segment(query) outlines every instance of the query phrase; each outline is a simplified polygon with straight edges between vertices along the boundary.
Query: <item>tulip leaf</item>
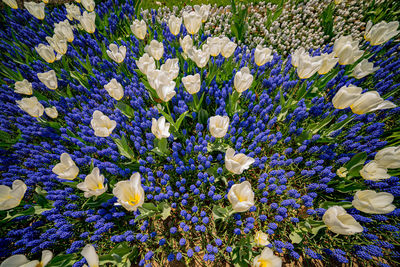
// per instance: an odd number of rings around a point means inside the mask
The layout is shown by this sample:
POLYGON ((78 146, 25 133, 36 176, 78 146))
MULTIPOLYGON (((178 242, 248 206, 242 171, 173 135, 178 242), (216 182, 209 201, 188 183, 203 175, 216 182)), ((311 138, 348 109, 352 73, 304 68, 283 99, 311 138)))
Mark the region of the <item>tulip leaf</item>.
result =
POLYGON ((354 191, 367 189, 368 188, 364 185, 359 183, 353 182, 355 183, 342 183, 335 187, 335 190, 344 193, 352 192, 354 191))
POLYGON ((57 255, 45 266, 50 267, 69 266, 72 266, 76 261, 76 254, 61 254, 57 255))
POLYGON ((220 219, 224 221, 230 217, 235 212, 232 208, 231 206, 230 206, 223 208, 216 205, 215 204, 212 210, 213 216, 215 221, 220 219))
POLYGON ((18 134, 16 137, 14 133, 12 134, 4 131, 0 131, 0 148, 4 149, 8 149, 10 148, 20 140, 21 136, 21 132, 19 129, 17 130, 18 134))
POLYGON ((346 209, 348 209, 352 207, 352 203, 348 201, 336 202, 330 201, 326 201, 320 204, 320 208, 328 209, 329 207, 336 206, 340 206, 346 209))
POLYGON ((198 119, 199 123, 204 124, 206 124, 209 116, 208 111, 204 109, 201 109, 198 114, 198 119))
POLYGON ((113 194, 105 193, 104 193, 99 196, 91 198, 87 198, 89 199, 81 206, 84 207, 93 208, 98 207, 103 203, 108 201, 109 200, 115 196, 113 194))
POLYGON ((135 160, 134 152, 130 146, 129 147, 128 141, 124 135, 123 136, 122 134, 121 139, 113 138, 113 140, 117 146, 119 151, 121 155, 132 160, 132 161, 136 161, 135 160))
POLYGON ((362 152, 355 155, 346 163, 344 167, 348 170, 348 175, 353 177, 355 176, 359 176, 359 172, 362 168, 368 156, 366 152, 362 152))
POLYGON ((176 132, 178 132, 181 124, 182 124, 183 120, 188 113, 190 111, 185 111, 185 112, 181 114, 175 124, 175 128, 176 132))
POLYGON ((135 117, 134 110, 133 108, 126 104, 122 102, 118 102, 115 107, 119 109, 121 112, 122 113, 130 119, 133 119, 135 117))
POLYGON ((291 240, 293 244, 299 244, 303 239, 303 237, 297 232, 296 231, 292 232, 289 236, 289 237, 291 240))

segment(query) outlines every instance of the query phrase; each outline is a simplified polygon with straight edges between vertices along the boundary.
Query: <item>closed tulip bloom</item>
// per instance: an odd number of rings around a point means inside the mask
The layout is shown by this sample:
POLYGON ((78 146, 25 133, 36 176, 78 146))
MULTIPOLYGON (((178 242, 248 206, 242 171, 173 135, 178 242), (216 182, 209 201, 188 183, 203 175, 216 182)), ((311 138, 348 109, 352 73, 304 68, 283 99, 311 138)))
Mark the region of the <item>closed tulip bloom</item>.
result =
POLYGON ((373 46, 382 44, 386 42, 397 35, 400 31, 396 31, 399 26, 399 22, 397 21, 393 21, 388 23, 384 21, 382 21, 375 25, 372 25, 372 23, 370 20, 367 24, 366 29, 364 36, 365 40, 371 42, 369 43, 373 46))
POLYGON ((246 67, 243 67, 242 69, 235 74, 234 81, 234 87, 238 93, 241 93, 250 88, 253 81, 253 75, 250 74, 250 70, 246 67))
POLYGON ((56 57, 54 50, 50 45, 39 44, 35 49, 40 56, 47 62, 49 63, 53 63, 55 61, 56 57))
POLYGON ((148 74, 150 70, 155 70, 156 67, 154 59, 146 53, 141 57, 138 59, 140 60, 136 60, 136 64, 139 69, 142 73, 146 75, 148 74))
POLYGON ((0 185, 0 211, 7 210, 17 207, 20 203, 27 189, 27 187, 23 181, 19 180, 15 180, 12 184, 11 188, 7 186, 3 185, 0 185))
POLYGON ((141 178, 139 173, 134 173, 130 178, 130 180, 126 181, 121 181, 116 184, 113 190, 113 194, 118 198, 118 202, 126 209, 129 211, 136 211, 138 207, 142 206, 144 202, 145 193, 141 184, 141 178))
POLYGON ((258 66, 262 66, 273 59, 273 56, 271 55, 272 51, 271 49, 262 47, 261 45, 258 45, 255 50, 254 55, 254 60, 257 65, 258 66))
POLYGON ((189 75, 182 78, 182 81, 185 88, 189 93, 190 94, 195 94, 200 91, 201 85, 200 74, 198 73, 194 75, 189 75))
POLYGON ((71 180, 75 179, 79 172, 79 169, 68 153, 62 153, 60 157, 60 163, 57 164, 53 167, 52 172, 56 174, 59 179, 71 180))
POLYGON ((46 39, 47 41, 50 45, 57 53, 62 55, 66 54, 68 48, 67 41, 64 37, 64 36, 58 34, 54 34, 53 37, 51 37, 47 36, 46 39))
POLYGON ((282 265, 282 259, 277 256, 274 255, 272 250, 270 248, 266 247, 265 247, 262 252, 261 255, 256 256, 253 261, 252 266, 253 267, 281 267, 282 265))
POLYGON ((168 21, 168 26, 171 33, 175 36, 179 34, 182 22, 182 18, 177 18, 176 16, 172 15, 171 15, 168 21))
POLYGON ((371 161, 365 165, 363 167, 360 171, 360 175, 366 180, 378 181, 384 179, 388 179, 392 176, 387 173, 387 168, 384 167, 378 164, 378 162, 374 160, 371 161))
POLYGON ((91 121, 91 125, 94 130, 94 134, 99 137, 108 137, 116 126, 116 121, 110 119, 100 111, 97 110, 93 112, 93 117, 91 121))
POLYGON ((380 68, 378 67, 374 68, 373 63, 368 61, 369 60, 365 59, 358 64, 357 64, 353 70, 352 75, 354 77, 357 79, 360 79, 374 72, 380 68))
POLYGON ((369 214, 386 214, 392 212, 396 207, 392 204, 394 197, 391 193, 381 192, 378 193, 372 190, 364 190, 362 191, 357 191, 352 202, 352 204, 356 209, 369 214))
POLYGON ((227 116, 221 116, 217 115, 217 116, 210 117, 209 128, 211 135, 215 137, 216 138, 223 138, 226 134, 228 130, 229 126, 229 117, 227 116))
POLYGON ((292 55, 291 58, 291 62, 292 66, 296 67, 297 69, 300 59, 301 58, 309 54, 307 53, 306 53, 304 48, 302 47, 296 50, 295 51, 292 55))
POLYGON ((249 157, 242 153, 239 153, 235 155, 235 150, 231 148, 228 148, 225 155, 225 166, 227 170, 235 174, 242 174, 244 170, 248 169, 255 161, 253 158, 249 157))
POLYGON ((211 5, 204 5, 198 6, 200 5, 194 5, 193 7, 196 13, 201 16, 202 21, 203 23, 207 21, 210 11, 211 5))
POLYGON ((26 2, 25 1, 24 6, 28 11, 28 12, 36 18, 40 20, 43 20, 45 16, 45 10, 44 12, 45 5, 46 4, 42 2, 40 3, 30 2, 26 2))
POLYGON ((201 26, 202 22, 202 17, 197 13, 193 11, 189 13, 184 11, 182 15, 183 17, 184 24, 188 32, 188 33, 192 35, 197 33, 199 30, 201 26))
POLYGON ((54 90, 58 88, 58 83, 56 74, 54 70, 52 70, 42 73, 37 73, 37 76, 42 83, 48 88, 52 90, 54 90))
POLYGON ((339 58, 339 61, 338 61, 340 65, 345 65, 352 64, 358 60, 362 55, 364 52, 358 48, 359 41, 353 41, 351 36, 341 36, 341 37, 335 40, 334 45, 333 52, 335 56, 339 58))
POLYGON ((32 88, 32 84, 28 81, 25 78, 24 80, 15 82, 15 85, 14 92, 20 94, 28 95, 32 95, 33 91, 32 88))
POLYGON ((86 260, 86 261, 89 266, 90 267, 99 267, 99 257, 93 245, 88 244, 82 249, 81 254, 86 260))
POLYGON ((379 165, 389 169, 395 169, 400 168, 400 146, 396 147, 392 146, 393 147, 387 147, 377 152, 374 159, 379 165))
POLYGON ((182 48, 183 52, 187 54, 189 50, 193 47, 193 42, 192 38, 188 35, 187 35, 182 39, 180 39, 180 44, 182 48))
POLYGON ((305 79, 309 78, 315 74, 321 67, 322 66, 322 62, 321 57, 312 57, 307 54, 303 54, 299 58, 297 69, 297 73, 300 79, 305 79))
POLYGON ((121 45, 123 46, 118 47, 116 44, 113 43, 109 45, 109 50, 106 51, 108 56, 113 60, 118 63, 122 63, 124 61, 126 54, 126 46, 121 45))
POLYGON ((175 59, 167 59, 165 63, 161 65, 160 70, 166 72, 169 77, 172 80, 176 78, 179 74, 179 70, 180 70, 179 66, 179 62, 178 58, 173 58, 175 59))
POLYGON ((85 9, 89 12, 90 12, 94 11, 95 5, 95 4, 94 0, 81 0, 81 3, 85 9))
POLYGON ((157 82, 156 91, 158 96, 162 101, 167 102, 170 100, 176 95, 175 88, 176 83, 172 80, 169 78, 167 74, 164 74, 159 77, 157 82))
POLYGON ((321 64, 321 65, 318 71, 319 74, 322 75, 326 74, 337 64, 339 59, 335 57, 334 53, 326 54, 328 53, 324 53, 320 56, 321 64))
POLYGON ((44 106, 40 103, 36 97, 31 97, 29 98, 24 98, 21 100, 17 100, 16 102, 19 108, 28 113, 30 116, 35 117, 39 117, 43 115, 44 111, 44 106))
POLYGON ((357 87, 355 86, 350 84, 349 86, 342 86, 338 91, 332 100, 332 102, 333 106, 337 109, 344 109, 350 107, 355 101, 361 97, 362 89, 363 88, 357 87))
POLYGON ((18 5, 16 0, 2 0, 3 2, 13 9, 18 9, 18 5))
POLYGON ((94 33, 96 29, 95 21, 96 15, 96 13, 94 12, 90 12, 84 11, 82 15, 78 19, 82 27, 86 32, 90 33, 94 33))
POLYGON ((265 246, 271 243, 269 241, 268 238, 268 234, 265 233, 261 231, 257 231, 254 237, 254 240, 257 246, 265 246))
POLYGON ((229 41, 231 42, 226 43, 225 45, 221 47, 221 55, 226 58, 228 58, 233 54, 236 49, 237 45, 236 43, 229 41))
POLYGON ((337 234, 347 235, 351 235, 362 232, 363 230, 362 226, 349 214, 346 211, 343 207, 339 206, 333 206, 328 209, 323 216, 323 221, 327 226, 329 230, 337 234))
POLYGON ((147 30, 147 26, 144 20, 140 20, 135 19, 130 27, 132 32, 138 39, 142 40, 145 38, 147 30))
POLYGON ((68 20, 67 19, 65 20, 54 24, 55 28, 54 27, 54 32, 58 35, 63 36, 68 42, 72 42, 74 39, 73 29, 68 20))
POLYGON ((92 196, 98 196, 104 193, 107 189, 107 185, 104 185, 104 179, 105 181, 104 175, 101 175, 98 167, 95 167, 90 174, 86 176, 84 182, 77 184, 77 188, 83 191, 84 191, 84 195, 87 199, 88 198, 92 196))
POLYGON ((53 107, 45 108, 45 112, 48 117, 49 115, 49 117, 54 119, 58 117, 58 112, 56 107, 54 105, 53 107))
POLYGON ((104 88, 109 94, 110 96, 116 100, 121 100, 124 95, 124 91, 121 84, 114 78, 113 78, 110 82, 105 85, 104 88))
POLYGON ((254 207, 254 192, 252 191, 251 184, 247 181, 241 182, 243 183, 233 185, 230 189, 228 193, 228 199, 229 201, 232 205, 233 210, 236 212, 243 212, 248 211, 253 205, 254 207))
POLYGON ((151 56, 156 60, 160 60, 163 56, 164 52, 164 47, 162 42, 158 42, 157 40, 152 40, 150 43, 150 45, 147 45, 144 50, 147 53, 151 56))
POLYGON ((207 40, 207 44, 209 48, 210 55, 214 57, 216 57, 220 54, 221 50, 221 42, 219 37, 208 37, 207 40))
POLYGON ((81 12, 79 7, 78 6, 73 4, 65 3, 65 8, 66 6, 67 15, 66 13, 67 19, 68 19, 72 21, 74 19, 79 20, 80 16, 81 16, 81 12))
POLYGON ((210 57, 210 53, 208 47, 208 45, 203 45, 202 49, 197 49, 194 47, 190 48, 188 52, 188 57, 193 61, 196 63, 197 67, 202 68, 206 66, 208 62, 210 57))
POLYGON ((395 108, 396 106, 395 104, 389 101, 387 101, 380 97, 379 93, 376 91, 370 91, 363 94, 350 106, 353 112, 354 113, 359 114, 363 114, 374 111, 386 109, 395 108))
POLYGON ((164 116, 163 116, 158 119, 152 118, 152 125, 151 129, 152 133, 156 136, 156 138, 160 140, 163 138, 168 138, 170 135, 169 131, 170 125, 170 123, 166 123, 166 120, 164 116))

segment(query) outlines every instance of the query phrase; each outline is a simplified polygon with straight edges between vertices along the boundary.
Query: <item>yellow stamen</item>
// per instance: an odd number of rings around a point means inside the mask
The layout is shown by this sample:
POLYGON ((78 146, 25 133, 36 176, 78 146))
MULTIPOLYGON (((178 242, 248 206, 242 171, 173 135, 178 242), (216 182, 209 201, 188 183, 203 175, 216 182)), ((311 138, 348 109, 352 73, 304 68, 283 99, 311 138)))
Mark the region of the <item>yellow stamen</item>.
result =
POLYGON ((268 260, 263 259, 259 259, 258 262, 261 264, 258 266, 263 267, 268 267, 272 265, 270 261, 268 260))
POLYGON ((132 198, 132 196, 130 197, 128 202, 132 205, 137 205, 140 200, 140 195, 136 193, 132 198))

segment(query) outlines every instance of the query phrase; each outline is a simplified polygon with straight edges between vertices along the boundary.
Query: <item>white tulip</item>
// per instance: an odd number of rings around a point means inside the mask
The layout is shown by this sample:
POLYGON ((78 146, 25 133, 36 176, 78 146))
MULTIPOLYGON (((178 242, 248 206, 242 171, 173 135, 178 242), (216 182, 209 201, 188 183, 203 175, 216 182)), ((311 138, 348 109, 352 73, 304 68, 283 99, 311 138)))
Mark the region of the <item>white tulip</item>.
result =
POLYGON ((68 153, 62 153, 60 157, 60 163, 57 164, 53 167, 52 172, 56 174, 59 179, 71 180, 75 179, 79 172, 79 169, 68 153))
POLYGON ((327 226, 329 230, 337 234, 347 235, 351 235, 362 232, 363 230, 362 226, 349 214, 346 211, 343 207, 339 206, 334 206, 327 209, 322 219, 327 226))
POLYGON ((93 117, 91 121, 91 125, 94 130, 95 130, 94 135, 98 136, 99 137, 108 137, 116 126, 116 121, 110 119, 100 111, 96 110, 93 114, 93 117))
POLYGON ((0 185, 0 210, 6 210, 11 209, 17 207, 20 203, 27 189, 27 187, 23 181, 19 180, 15 180, 12 184, 12 188, 9 187, 4 185, 0 185))
POLYGON ((297 73, 300 79, 305 79, 309 78, 315 74, 321 67, 322 66, 322 62, 321 57, 312 57, 307 54, 304 54, 299 56, 297 69, 297 73))
POLYGON ((339 61, 338 61, 340 65, 345 65, 352 64, 358 60, 362 55, 364 52, 358 48, 359 41, 353 41, 351 36, 341 36, 341 37, 335 40, 334 45, 333 52, 335 56, 339 58, 339 61))
POLYGON ((225 166, 227 170, 235 174, 242 174, 244 170, 248 169, 255 161, 253 158, 249 157, 242 153, 236 154, 235 156, 235 150, 231 148, 228 148, 225 155, 225 166))
POLYGON ((171 33, 176 36, 177 35, 179 34, 182 22, 182 18, 177 18, 176 16, 172 15, 171 15, 168 21, 168 26, 171 33))
POLYGON ((122 63, 124 61, 126 54, 126 46, 121 45, 123 46, 118 47, 116 44, 113 43, 109 45, 109 50, 106 51, 108 56, 113 60, 118 63, 122 63))
POLYGON ((37 76, 42 83, 48 88, 52 90, 54 90, 58 88, 58 83, 55 71, 53 70, 48 71, 43 73, 37 73, 37 76))
POLYGON ((81 3, 85 9, 89 12, 90 12, 94 11, 95 5, 95 4, 94 0, 81 0, 81 3))
POLYGON ((189 13, 185 11, 182 15, 183 17, 184 24, 189 34, 192 34, 190 35, 196 34, 199 30, 201 26, 202 22, 202 17, 197 13, 193 11, 189 13))
POLYGON ((83 191, 84 191, 84 195, 87 199, 88 198, 92 196, 98 196, 104 193, 107 189, 107 185, 104 186, 104 179, 105 181, 104 175, 101 175, 98 167, 95 167, 90 174, 86 176, 84 182, 77 184, 77 188, 83 191))
POLYGON ((336 94, 332 100, 333 106, 337 109, 344 109, 349 107, 357 100, 361 97, 362 89, 363 88, 357 87, 355 86, 350 84, 349 86, 343 86, 338 90, 336 94))
POLYGON ((147 75, 151 70, 155 70, 156 67, 154 59, 146 53, 141 57, 140 56, 139 60, 136 60, 136 64, 139 69, 143 74, 147 75))
POLYGON ((262 47, 261 45, 257 45, 257 46, 254 53, 254 60, 257 66, 262 66, 273 59, 273 56, 271 55, 272 51, 271 49, 262 47))
POLYGON ((368 164, 364 165, 362 169, 360 171, 360 175, 366 180, 378 181, 384 179, 388 179, 392 176, 387 173, 387 168, 384 167, 379 165, 375 160, 371 160, 368 164))
POLYGON ((299 63, 300 58, 306 56, 304 55, 308 55, 308 53, 306 53, 304 48, 302 47, 296 50, 295 51, 292 55, 291 60, 291 64, 295 67, 297 68, 299 63))
POLYGON ((233 54, 236 49, 237 45, 236 43, 230 41, 223 46, 221 46, 221 53, 223 57, 228 58, 233 54))
POLYGON ((35 117, 39 117, 43 115, 44 111, 44 106, 40 103, 36 97, 32 97, 28 98, 24 98, 21 100, 17 100, 16 102, 19 108, 20 108, 29 114, 30 116, 35 117))
POLYGON ((25 1, 24 6, 28 11, 28 12, 36 18, 40 20, 43 20, 45 16, 45 10, 44 12, 45 5, 46 4, 42 2, 40 3, 30 2, 26 2, 25 1))
POLYGON ((179 74, 179 69, 180 71, 179 64, 179 59, 177 58, 173 58, 175 59, 167 59, 167 61, 163 64, 161 65, 160 70, 166 72, 169 77, 172 80, 176 78, 179 74))
POLYGON ((152 125, 151 129, 152 133, 156 136, 156 138, 160 140, 163 138, 168 138, 170 135, 169 131, 170 125, 170 123, 166 123, 166 120, 164 116, 163 116, 158 119, 152 118, 152 125))
POLYGON ((188 75, 182 78, 182 82, 185 88, 189 93, 193 95, 200 91, 201 87, 201 85, 200 74, 198 73, 194 75, 188 75))
POLYGON ((394 21, 387 23, 384 21, 382 21, 377 24, 372 26, 372 22, 370 20, 367 24, 364 36, 365 40, 371 42, 369 43, 373 46, 382 44, 386 42, 397 35, 400 31, 396 31, 399 26, 399 22, 398 21, 394 21))
POLYGON ((56 56, 53 47, 49 45, 39 44, 35 49, 40 56, 47 62, 49 63, 53 63, 55 60, 56 56))
POLYGON ((219 37, 208 37, 207 40, 207 44, 209 48, 210 54, 211 56, 216 57, 220 54, 221 50, 221 42, 219 37))
POLYGON ((340 167, 336 172, 337 175, 342 178, 346 178, 346 177, 348 173, 348 172, 347 168, 343 167, 340 167))
POLYGON ((334 53, 326 54, 328 53, 324 53, 320 56, 321 64, 321 65, 318 71, 319 74, 322 75, 326 74, 338 63, 339 59, 335 57, 334 53))
POLYGON ((78 17, 80 24, 85 31, 89 33, 94 33, 96 29, 95 21, 96 15, 96 13, 94 12, 90 12, 84 11, 82 15, 78 17))
POLYGON ((217 116, 210 117, 209 128, 211 135, 215 137, 216 138, 223 138, 226 134, 228 130, 229 126, 229 117, 227 116, 221 116, 217 115, 217 116))
POLYGON ((202 68, 206 66, 208 62, 210 57, 210 53, 208 47, 208 45, 203 45, 202 49, 197 49, 194 47, 190 48, 188 51, 188 57, 193 61, 196 63, 197 67, 202 68))
POLYGON ((282 259, 277 256, 274 255, 272 250, 270 248, 266 247, 265 247, 262 252, 261 255, 255 257, 252 264, 252 267, 281 267, 282 265, 282 259))
POLYGON ((51 37, 47 36, 46 39, 47 41, 50 45, 57 53, 62 55, 66 54, 68 47, 67 41, 64 37, 64 36, 58 34, 54 34, 53 37, 51 37))
MULTIPOLYGON (((53 253, 51 251, 47 250, 43 250, 42 253, 41 261, 37 260, 29 261, 25 256, 21 257, 13 259, 16 261, 6 263, 4 266, 5 267, 6 266, 11 267, 9 266, 22 267, 43 267, 47 265, 53 257, 53 253), (23 258, 24 257, 25 257, 25 259, 23 258)), ((0 266, 1 267, 4 265, 3 264, 0 266)))
POLYGON ((374 64, 366 59, 365 59, 358 63, 353 70, 352 75, 354 77, 357 79, 360 79, 374 72, 380 68, 378 67, 374 68, 373 66, 374 64))
POLYGON ((81 254, 86 260, 89 266, 90 267, 99 267, 99 257, 93 245, 88 244, 82 249, 81 254))
POLYGON ((54 27, 54 32, 59 35, 64 37, 68 42, 72 42, 74 39, 73 29, 68 20, 67 19, 54 24, 55 28, 54 27))
POLYGON ((18 5, 16 0, 2 0, 3 2, 13 9, 18 9, 18 5))
POLYGON ((182 48, 183 52, 187 54, 189 50, 193 47, 193 42, 192 38, 188 35, 187 35, 182 39, 180 39, 180 44, 182 48))
POLYGON ((45 108, 45 112, 48 117, 49 115, 49 117, 54 119, 58 117, 58 112, 55 106, 49 108, 45 108))
POLYGON ((200 5, 194 5, 193 7, 196 13, 201 16, 202 21, 203 23, 207 21, 210 11, 211 5, 204 5, 198 6, 200 5))
POLYGON ((234 81, 234 87, 238 93, 241 93, 250 88, 253 81, 253 75, 250 74, 250 70, 246 67, 243 67, 242 69, 235 74, 234 81))
POLYGON ((370 190, 364 190, 362 191, 357 191, 352 202, 352 204, 356 209, 361 211, 365 213, 374 214, 386 214, 392 212, 396 207, 392 204, 394 197, 391 193, 381 192, 378 193, 374 191, 370 190))
POLYGON ((164 51, 164 47, 162 42, 158 42, 157 40, 152 40, 150 43, 150 45, 147 45, 144 50, 145 50, 145 52, 152 56, 155 60, 159 60, 163 57, 164 51))
POLYGON ((139 173, 133 173, 129 180, 125 181, 121 181, 116 184, 113 190, 113 194, 118 198, 118 202, 126 209, 129 211, 136 211, 138 207, 142 206, 144 202, 145 193, 141 184, 141 178, 139 173))
POLYGON ((67 13, 66 15, 68 19, 72 21, 74 19, 79 20, 80 15, 81 17, 81 12, 79 7, 78 6, 73 4, 65 3, 65 5, 67 13))
POLYGON ((4 260, 0 265, 0 267, 19 267, 29 263, 29 261, 25 255, 19 254, 15 254, 17 255, 13 255, 4 260))
POLYGON ((396 106, 395 104, 380 97, 379 93, 376 91, 370 91, 363 94, 350 106, 353 112, 353 113, 360 114, 364 114, 370 112, 379 110, 395 108, 396 106))
POLYGON ((155 89, 158 96, 162 101, 167 102, 173 97, 176 95, 175 87, 176 83, 172 80, 169 78, 168 74, 162 71, 155 70, 151 70, 148 75, 148 81, 153 81, 149 84, 154 86, 153 88, 155 89))
POLYGON ((254 201, 254 192, 252 191, 251 184, 247 181, 241 182, 243 183, 233 185, 230 189, 228 193, 228 199, 229 201, 232 205, 233 210, 236 212, 244 212, 249 210, 255 204, 254 201))
POLYGON ((387 147, 377 152, 374 159, 379 165, 389 169, 395 169, 400 168, 400 146, 396 147, 387 147))
POLYGON ((261 231, 257 231, 254 237, 254 240, 257 246, 265 246, 271 243, 269 241, 268 239, 269 235, 261 231))
POLYGON ((32 84, 28 81, 25 78, 24 80, 15 82, 15 85, 14 92, 20 94, 28 95, 32 95, 33 91, 32 88, 32 84))
POLYGON ((105 85, 104 88, 109 94, 110 96, 116 100, 121 100, 124 95, 124 91, 121 84, 114 78, 113 78, 110 82, 105 85))
POLYGON ((142 40, 145 38, 147 31, 147 26, 144 20, 138 21, 140 20, 135 19, 135 21, 133 21, 131 26, 130 27, 132 32, 138 39, 142 40))

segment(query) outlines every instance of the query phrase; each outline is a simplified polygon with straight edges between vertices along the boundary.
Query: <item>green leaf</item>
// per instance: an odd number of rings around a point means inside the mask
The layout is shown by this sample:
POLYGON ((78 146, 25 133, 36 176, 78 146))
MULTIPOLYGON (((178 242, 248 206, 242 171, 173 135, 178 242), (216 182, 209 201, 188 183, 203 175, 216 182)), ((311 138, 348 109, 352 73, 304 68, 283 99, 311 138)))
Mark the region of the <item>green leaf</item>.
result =
POLYGON ((353 177, 355 176, 359 176, 359 172, 362 168, 368 156, 366 152, 362 152, 355 155, 346 163, 344 167, 348 170, 348 175, 353 177))
POLYGON ((218 220, 220 219, 224 221, 225 220, 229 218, 235 212, 232 208, 231 206, 230 206, 223 208, 216 205, 214 205, 212 211, 214 219, 214 220, 218 220))
POLYGON ((320 204, 320 208, 328 209, 329 207, 336 206, 340 206, 346 209, 348 209, 352 207, 352 203, 348 201, 336 202, 330 201, 326 201, 320 204))
POLYGON ((209 115, 207 111, 208 110, 202 109, 201 109, 198 114, 198 119, 199 123, 204 124, 206 124, 209 117, 209 115))
POLYGON ((46 266, 47 267, 53 267, 68 266, 72 266, 76 261, 76 254, 58 254, 60 255, 56 255, 46 266))
POLYGON ((134 151, 130 147, 128 143, 128 141, 124 135, 122 135, 121 139, 113 138, 113 140, 117 146, 119 151, 121 155, 125 156, 125 157, 130 159, 133 161, 135 161, 134 151))
POLYGON ((293 244, 299 244, 303 239, 303 237, 297 232, 296 231, 292 232, 289 236, 289 237, 291 240, 293 244))
POLYGON ((104 193, 99 196, 90 198, 83 204, 83 207, 93 208, 98 207, 103 203, 108 201, 109 200, 115 196, 112 194, 104 193))
POLYGON ((18 128, 17 132, 17 136, 14 136, 10 133, 2 131, 0 131, 0 148, 7 149, 11 148, 11 147, 19 141, 21 137, 21 132, 18 128))
POLYGON ((182 125, 183 120, 189 111, 185 111, 185 112, 181 114, 175 124, 175 129, 178 133, 181 123, 182 125))
POLYGON ((126 104, 122 102, 118 102, 115 106, 117 108, 126 116, 131 119, 133 119, 135 117, 134 110, 133 108, 126 104))
POLYGON ((171 214, 171 207, 166 203, 162 203, 158 206, 161 207, 161 216, 162 220, 166 220, 171 214))
POLYGON ((367 189, 367 187, 365 185, 355 182, 351 183, 341 183, 335 187, 335 190, 340 192, 345 193, 361 190, 367 189))

